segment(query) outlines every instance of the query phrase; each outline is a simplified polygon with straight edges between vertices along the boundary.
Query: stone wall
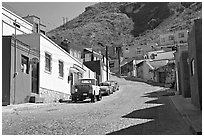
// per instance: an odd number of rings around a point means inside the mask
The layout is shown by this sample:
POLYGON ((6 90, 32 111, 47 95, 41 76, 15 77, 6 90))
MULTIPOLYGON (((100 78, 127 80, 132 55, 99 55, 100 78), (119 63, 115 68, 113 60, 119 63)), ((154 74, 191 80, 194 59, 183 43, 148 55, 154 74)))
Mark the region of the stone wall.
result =
POLYGON ((42 102, 46 103, 59 102, 60 99, 65 100, 69 100, 70 98, 70 94, 66 94, 61 92, 48 89, 42 88, 40 88, 40 93, 39 93, 41 98, 44 98, 44 101, 42 102))

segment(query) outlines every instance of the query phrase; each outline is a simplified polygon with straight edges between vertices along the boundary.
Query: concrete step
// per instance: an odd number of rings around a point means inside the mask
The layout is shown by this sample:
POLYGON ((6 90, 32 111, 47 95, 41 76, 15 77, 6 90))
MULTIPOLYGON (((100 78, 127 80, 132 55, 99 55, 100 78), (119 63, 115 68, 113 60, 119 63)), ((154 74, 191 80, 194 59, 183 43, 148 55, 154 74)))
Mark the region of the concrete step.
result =
POLYGON ((29 102, 32 103, 43 103, 44 102, 44 98, 41 97, 37 94, 34 95, 34 94, 30 96, 30 98, 29 102))

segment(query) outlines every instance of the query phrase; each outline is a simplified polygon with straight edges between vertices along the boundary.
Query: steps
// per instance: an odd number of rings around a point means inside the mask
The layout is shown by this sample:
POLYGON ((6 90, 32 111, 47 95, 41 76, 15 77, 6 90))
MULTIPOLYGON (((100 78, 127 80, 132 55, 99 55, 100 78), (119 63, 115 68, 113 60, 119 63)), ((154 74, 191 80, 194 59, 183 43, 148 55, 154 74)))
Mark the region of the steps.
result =
POLYGON ((37 94, 32 93, 30 97, 29 103, 43 103, 44 102, 44 98, 41 97, 37 94))

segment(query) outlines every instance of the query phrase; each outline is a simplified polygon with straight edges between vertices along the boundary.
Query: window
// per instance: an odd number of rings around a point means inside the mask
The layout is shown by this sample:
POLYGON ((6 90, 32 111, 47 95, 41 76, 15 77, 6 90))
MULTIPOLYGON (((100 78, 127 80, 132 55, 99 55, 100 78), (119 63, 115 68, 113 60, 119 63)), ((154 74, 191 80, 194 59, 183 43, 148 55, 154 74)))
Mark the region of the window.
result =
POLYGON ((59 76, 62 77, 64 76, 64 70, 63 72, 64 68, 63 70, 64 66, 64 65, 63 61, 59 61, 59 76))
POLYGON ((137 54, 141 54, 143 52, 141 50, 137 50, 137 54))
POLYGON ((183 39, 182 41, 181 39, 180 43, 184 43, 183 39))
POLYGON ((109 65, 110 68, 113 68, 114 66, 114 62, 110 62, 109 65))
POLYGON ((174 40, 174 36, 172 35, 170 35, 169 38, 169 40, 174 40))
POLYGON ((195 67, 194 63, 195 63, 194 59, 192 59, 191 64, 191 75, 192 77, 195 73, 195 67))
POLYGON ((23 55, 21 55, 21 69, 23 73, 29 74, 29 58, 23 55))
POLYGON ((141 54, 142 52, 142 51, 141 47, 137 47, 136 52, 138 53, 136 54, 141 54))
POLYGON ((179 33, 179 38, 184 38, 184 33, 179 33))
POLYGON ((51 61, 52 59, 50 54, 46 53, 45 54, 45 70, 51 72, 51 61))

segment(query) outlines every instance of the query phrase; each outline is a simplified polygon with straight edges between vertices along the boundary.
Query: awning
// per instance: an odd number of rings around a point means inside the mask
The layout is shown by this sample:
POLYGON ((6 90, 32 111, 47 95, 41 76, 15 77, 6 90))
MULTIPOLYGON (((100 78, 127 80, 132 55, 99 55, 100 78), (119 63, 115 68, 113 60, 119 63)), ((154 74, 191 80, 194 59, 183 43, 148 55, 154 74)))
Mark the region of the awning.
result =
POLYGON ((76 73, 81 72, 79 70, 73 67, 70 67, 69 72, 70 73, 76 73))
POLYGON ((73 72, 78 73, 78 72, 82 73, 86 71, 86 70, 79 66, 80 65, 75 64, 74 63, 72 67, 70 67, 70 72, 73 72))

